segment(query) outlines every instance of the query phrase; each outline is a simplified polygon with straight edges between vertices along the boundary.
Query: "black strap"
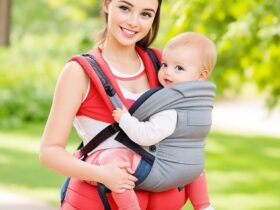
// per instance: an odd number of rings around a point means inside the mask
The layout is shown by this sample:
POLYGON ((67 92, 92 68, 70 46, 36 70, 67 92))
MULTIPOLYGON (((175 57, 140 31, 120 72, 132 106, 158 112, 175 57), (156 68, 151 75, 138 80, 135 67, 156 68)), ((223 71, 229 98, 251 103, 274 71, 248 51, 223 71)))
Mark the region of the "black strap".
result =
MULTIPOLYGON (((117 123, 115 123, 105 128, 99 133, 89 141, 89 143, 82 148, 81 147, 81 151, 84 156, 86 155, 103 142, 108 138, 120 130, 120 129, 117 123)), ((100 67, 92 55, 88 54, 82 54, 82 55, 88 62, 99 78, 108 96, 112 96, 117 93, 116 92, 102 71, 100 67)), ((143 148, 132 141, 127 137, 125 137, 124 140, 118 141, 122 143, 134 151, 138 153, 138 150, 140 155, 143 155, 148 162, 152 162, 154 161, 154 157, 152 158, 151 154, 145 151, 143 148)), ((139 99, 141 98, 141 100, 135 102, 129 111, 131 114, 152 94, 158 90, 160 90, 158 88, 150 90, 141 97, 139 99)), ((160 64, 159 61, 156 56, 152 50, 148 48, 147 52, 153 64, 156 71, 160 68, 160 64)), ((123 136, 125 134, 121 134, 118 138, 119 140, 121 135, 123 136)))
MULTIPOLYGON (((108 126, 100 132, 94 137, 91 140, 88 144, 81 148, 82 144, 79 147, 83 155, 82 160, 86 160, 87 154, 108 138, 117 132, 121 130, 118 125, 118 123, 115 123, 108 126)), ((149 153, 140 146, 129 139, 126 134, 122 131, 117 135, 116 140, 122 143, 129 148, 141 155, 143 159, 144 159, 152 165, 155 159, 153 155, 149 153)), ((95 60, 94 57, 88 54, 81 55, 86 59, 98 76, 108 96, 110 97, 115 96, 116 92, 102 71, 100 67, 95 60)), ((101 199, 104 206, 105 210, 111 210, 110 205, 106 196, 106 188, 103 184, 99 183, 97 185, 99 195, 101 199)), ((158 71, 160 67, 160 63, 152 50, 147 49, 148 54, 152 61, 155 70, 158 71)), ((140 101, 130 109, 132 113, 140 106, 142 102, 148 98, 152 94, 145 94, 145 97, 142 97, 141 102, 140 101)), ((155 90, 150 92, 151 93, 157 92, 155 90)))
POLYGON ((108 138, 113 135, 117 132, 120 131, 120 126, 119 128, 118 123, 113 123, 105 128, 101 131, 88 142, 90 143, 87 144, 82 148, 80 150, 84 156, 90 152, 99 145, 103 142, 108 138))
POLYGON ((123 144, 127 147, 133 151, 137 153, 150 164, 153 165, 155 158, 155 156, 151 154, 144 149, 140 146, 134 142, 121 130, 117 136, 114 139, 123 144))
MULTIPOLYGON (((139 145, 134 142, 133 142, 121 129, 119 133, 115 138, 115 139, 140 155, 142 156, 142 158, 152 165, 153 165, 155 158, 155 156, 151 154, 144 149, 139 145)), ((131 107, 129 110, 129 114, 133 114, 141 104, 153 94, 162 88, 163 87, 159 87, 150 90, 145 93, 138 99, 136 101, 131 107)), ((154 68, 156 71, 157 73, 160 68, 161 65, 159 61, 153 51, 149 48, 146 49, 146 50, 153 64, 154 68)))
MULTIPOLYGON (((78 149, 80 149, 80 150, 83 155, 82 160, 84 160, 89 152, 90 152, 108 138, 113 135, 120 130, 120 129, 117 123, 115 123, 108 126, 101 131, 94 137, 90 140, 88 144, 81 148, 81 144, 78 149)), ((91 66, 93 71, 95 71, 95 72, 99 78, 108 96, 111 97, 115 95, 116 93, 112 86, 102 71, 100 67, 92 55, 88 54, 82 54, 82 55, 88 62, 91 66)))
POLYGON ((148 50, 146 50, 149 56, 150 57, 153 64, 154 68, 156 71, 157 72, 158 72, 161 66, 161 64, 155 54, 153 50, 149 48, 146 49, 148 50))
POLYGON ((177 187, 177 188, 180 193, 185 187, 185 185, 181 185, 177 187))
POLYGON ((82 54, 83 57, 88 61, 92 68, 92 70, 94 70, 98 76, 108 96, 112 97, 116 92, 115 91, 110 83, 102 71, 100 67, 96 61, 95 61, 94 57, 89 54, 82 54))
POLYGON ((111 208, 107 198, 106 193, 107 188, 102 184, 101 183, 97 183, 98 193, 104 206, 104 209, 107 210, 111 210, 111 208))
POLYGON ((132 114, 137 110, 139 106, 143 104, 149 97, 161 89, 162 89, 161 85, 160 87, 154 88, 147 91, 138 98, 133 104, 130 108, 129 111, 130 114, 132 114))
MULTIPOLYGON (((123 144, 127 147, 141 155, 144 159, 152 165, 154 161, 155 157, 140 146, 131 140, 120 128, 118 124, 119 123, 113 123, 105 128, 89 141, 89 143, 82 148, 80 150, 84 156, 86 155, 103 142, 108 138, 113 135, 117 132, 120 131, 118 135, 116 136, 115 140, 123 144)), ((141 104, 153 94, 159 90, 161 89, 161 87, 157 87, 159 88, 152 89, 148 91, 139 98, 132 106, 129 110, 130 113, 133 114, 141 104)))
MULTIPOLYGON (((124 131, 120 130, 119 134, 115 137, 115 141, 116 140, 123 144, 127 147, 141 155, 143 159, 145 159, 149 164, 153 165, 155 158, 155 157, 140 146, 134 142, 128 137, 124 131)), ((153 94, 163 88, 161 87, 157 87, 146 92, 133 104, 129 110, 129 113, 132 114, 136 111, 141 104, 145 101, 153 94)))

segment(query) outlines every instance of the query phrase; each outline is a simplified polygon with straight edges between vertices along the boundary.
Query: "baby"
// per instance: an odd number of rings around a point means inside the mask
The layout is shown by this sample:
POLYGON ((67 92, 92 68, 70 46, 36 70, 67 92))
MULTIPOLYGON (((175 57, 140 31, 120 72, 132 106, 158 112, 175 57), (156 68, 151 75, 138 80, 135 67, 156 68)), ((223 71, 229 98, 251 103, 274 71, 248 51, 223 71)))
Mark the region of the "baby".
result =
MULTIPOLYGON (((192 32, 186 32, 175 37, 168 42, 163 51, 161 68, 158 73, 158 78, 160 83, 164 88, 174 84, 193 81, 206 81, 216 62, 216 49, 214 43, 205 36, 201 34, 192 32)), ((143 122, 139 122, 136 118, 131 116, 125 107, 122 109, 119 108, 113 111, 113 116, 115 121, 119 122, 119 126, 124 130, 131 140, 140 145, 145 146, 152 145, 162 140, 173 133, 175 129, 177 120, 177 114, 175 110, 167 110, 160 112, 153 116, 151 116, 149 121, 143 122), (158 126, 163 124, 165 126, 158 126)))
MULTIPOLYGON (((179 83, 182 83, 194 81, 206 81, 214 67, 216 62, 216 49, 214 43, 205 36, 201 34, 192 32, 188 32, 178 35, 169 41, 163 50, 161 67, 158 73, 158 80, 163 87, 170 87, 179 83)), ((120 127, 132 141, 142 146, 150 146, 158 143, 174 133, 177 126, 178 118, 178 112, 174 109, 170 109, 159 112, 151 116, 148 121, 141 122, 136 118, 130 115, 126 108, 124 107, 121 109, 119 108, 113 111, 113 118, 118 122, 120 127)), ((204 209, 213 209, 210 205, 203 208, 204 209)))

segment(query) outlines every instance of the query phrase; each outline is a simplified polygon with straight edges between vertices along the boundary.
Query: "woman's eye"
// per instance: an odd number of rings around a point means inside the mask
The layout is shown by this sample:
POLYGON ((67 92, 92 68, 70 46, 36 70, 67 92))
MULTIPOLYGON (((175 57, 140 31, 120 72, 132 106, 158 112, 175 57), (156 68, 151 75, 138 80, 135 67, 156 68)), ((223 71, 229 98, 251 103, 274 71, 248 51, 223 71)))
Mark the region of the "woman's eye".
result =
POLYGON ((121 10, 125 12, 129 11, 129 8, 126 6, 121 6, 119 7, 120 9, 121 10))
POLYGON ((176 66, 175 69, 179 71, 184 71, 185 69, 181 66, 176 66))
POLYGON ((148 12, 144 12, 143 11, 142 16, 146 18, 151 18, 152 16, 152 14, 148 12))

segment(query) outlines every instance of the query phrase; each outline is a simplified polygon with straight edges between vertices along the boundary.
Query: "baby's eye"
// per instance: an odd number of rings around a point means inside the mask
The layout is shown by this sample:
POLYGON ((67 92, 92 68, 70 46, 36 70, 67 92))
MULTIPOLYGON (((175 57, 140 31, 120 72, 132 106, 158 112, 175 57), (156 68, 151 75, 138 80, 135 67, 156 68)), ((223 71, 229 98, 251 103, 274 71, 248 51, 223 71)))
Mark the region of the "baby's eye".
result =
POLYGON ((185 69, 181 66, 177 65, 175 68, 176 70, 181 71, 185 71, 185 69))
POLYGON ((167 66, 167 64, 166 63, 162 63, 161 66, 161 68, 166 68, 167 66))

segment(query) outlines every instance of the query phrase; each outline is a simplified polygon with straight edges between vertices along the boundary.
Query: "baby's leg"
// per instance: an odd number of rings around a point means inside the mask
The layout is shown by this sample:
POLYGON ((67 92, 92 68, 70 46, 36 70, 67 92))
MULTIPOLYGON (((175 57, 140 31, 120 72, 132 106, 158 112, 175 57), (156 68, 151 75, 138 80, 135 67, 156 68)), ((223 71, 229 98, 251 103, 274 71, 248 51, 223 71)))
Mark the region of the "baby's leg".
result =
MULTIPOLYGON (((102 152, 98 155, 97 162, 98 165, 103 165, 112 162, 126 162, 130 163, 132 169, 134 170, 135 168, 135 154, 130 151, 127 149, 121 149, 117 148, 119 149, 107 149, 102 152)), ((126 190, 122 193, 118 193, 112 192, 112 196, 118 207, 118 210, 140 210, 140 206, 136 195, 134 191, 135 190, 126 190)))
POLYGON ((122 193, 116 193, 112 192, 112 196, 118 207, 118 210, 141 210, 140 207, 137 197, 134 191, 135 190, 127 190, 122 193))
POLYGON ((195 210, 201 210, 209 208, 212 209, 211 205, 210 204, 207 186, 206 176, 204 170, 201 175, 192 182, 187 185, 186 188, 186 192, 195 210))

